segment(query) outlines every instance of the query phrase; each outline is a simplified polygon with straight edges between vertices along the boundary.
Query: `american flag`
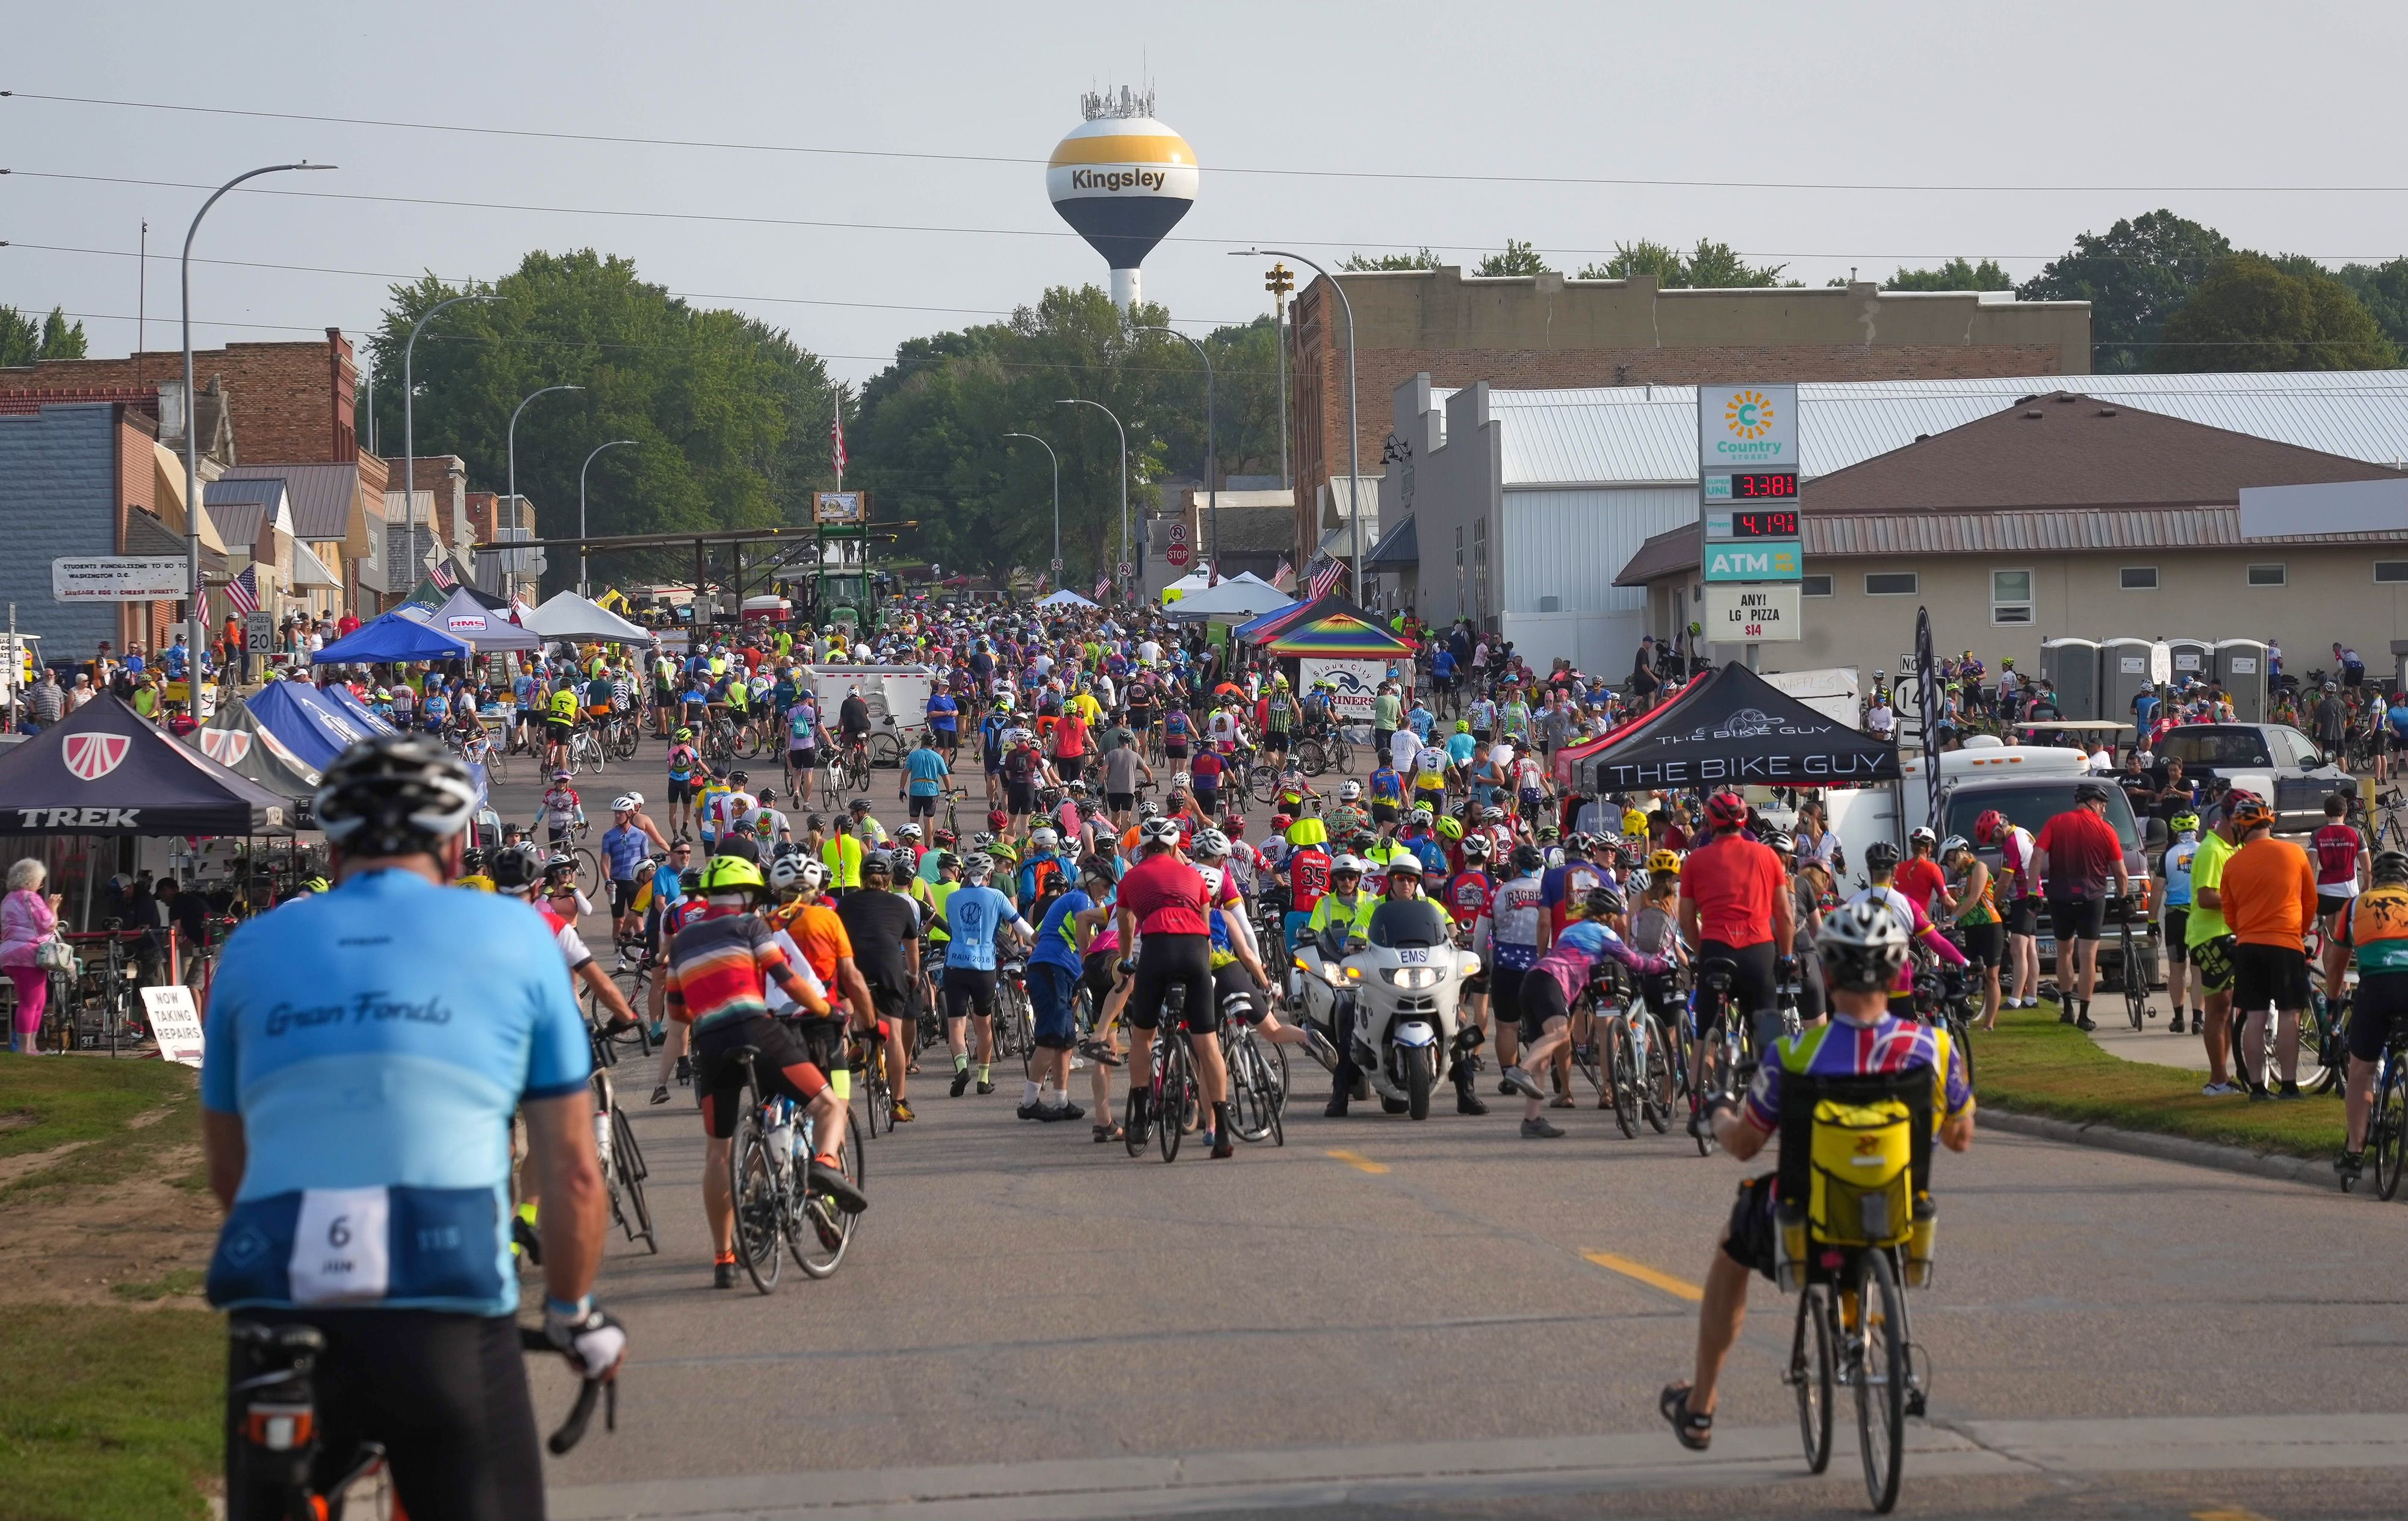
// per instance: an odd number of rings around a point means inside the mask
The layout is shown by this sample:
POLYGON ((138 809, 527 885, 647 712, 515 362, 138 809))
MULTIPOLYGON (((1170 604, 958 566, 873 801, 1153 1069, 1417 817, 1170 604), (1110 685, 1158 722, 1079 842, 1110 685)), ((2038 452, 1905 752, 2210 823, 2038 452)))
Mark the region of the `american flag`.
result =
POLYGON ((448 591, 455 587, 456 581, 449 567, 449 561, 439 560, 429 570, 430 578, 437 587, 448 591))
POLYGON ((1271 579, 1273 587, 1283 592, 1290 590, 1294 583, 1295 570, 1290 559, 1283 556, 1271 579))
POLYGON ((842 404, 842 391, 837 393, 831 428, 832 452, 831 456, 834 468, 840 483, 842 474, 849 461, 849 456, 845 446, 841 417, 842 404))
POLYGON ((1111 585, 1110 578, 1099 571, 1093 595, 1094 600, 1100 601, 1104 599, 1111 585))
POLYGON ((1316 599, 1329 595, 1347 573, 1347 562, 1330 557, 1310 577, 1310 599, 1316 599))
POLYGON ((1032 595, 1040 597, 1045 594, 1048 579, 1047 573, 1040 572, 1036 581, 1032 595))
POLYGON ((229 605, 241 613, 249 614, 259 610, 255 565, 248 567, 236 577, 225 583, 225 595, 229 605))

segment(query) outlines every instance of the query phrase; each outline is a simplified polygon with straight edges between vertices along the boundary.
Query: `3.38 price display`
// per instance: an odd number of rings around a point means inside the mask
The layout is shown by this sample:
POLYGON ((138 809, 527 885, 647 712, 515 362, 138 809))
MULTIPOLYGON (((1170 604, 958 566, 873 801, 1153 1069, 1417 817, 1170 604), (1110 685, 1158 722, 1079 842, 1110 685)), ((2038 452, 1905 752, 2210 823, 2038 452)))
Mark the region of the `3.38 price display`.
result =
POLYGON ((1778 499, 1795 500, 1799 495, 1797 475, 1793 472, 1764 472, 1760 473, 1734 473, 1731 477, 1731 495, 1736 498, 1778 499))

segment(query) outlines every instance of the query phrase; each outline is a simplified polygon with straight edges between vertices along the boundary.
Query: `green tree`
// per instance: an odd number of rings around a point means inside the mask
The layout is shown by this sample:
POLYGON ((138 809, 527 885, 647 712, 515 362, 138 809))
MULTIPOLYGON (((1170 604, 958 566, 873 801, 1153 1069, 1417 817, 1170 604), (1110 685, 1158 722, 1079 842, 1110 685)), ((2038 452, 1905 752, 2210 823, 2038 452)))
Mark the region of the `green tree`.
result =
POLYGON ((1688 256, 1664 244, 1643 239, 1629 245, 1617 244, 1615 254, 1602 265, 1589 265, 1576 278, 1621 280, 1637 275, 1654 276, 1660 288, 1756 288, 1777 286, 1784 265, 1749 265, 1729 245, 1702 238, 1688 256))
POLYGON ((2013 289, 2013 281, 1998 262, 1985 258, 1977 266, 1959 256, 1935 268, 1913 269, 1900 268, 1883 285, 1885 290, 1921 292, 2001 291, 2013 289))
MULTIPOLYGON (((546 397, 527 409, 518 430, 518 479, 547 538, 577 534, 579 470, 595 445, 624 437, 638 446, 602 453, 588 472, 589 532, 598 535, 756 526, 808 521, 810 494, 828 481, 825 436, 833 395, 821 363, 778 331, 731 310, 698 310, 638 278, 631 262, 587 251, 528 254, 516 271, 479 290, 498 300, 455 307, 438 316, 418 341, 414 358, 416 447, 422 454, 455 453, 466 460, 473 485, 504 489, 508 421, 523 396, 549 384, 579 384, 584 391, 546 397)), ((400 452, 403 347, 413 322, 436 303, 464 292, 430 277, 394 288, 380 329, 370 337, 380 437, 400 452)), ((595 556, 595 580, 692 572, 686 552, 595 556)), ((556 587, 574 582, 575 555, 552 553, 547 581, 556 587)))
POLYGON ((2353 292, 2395 345, 2408 351, 2408 258, 2396 258, 2380 265, 2345 264, 2335 276, 2353 292))
POLYGON ((2187 301, 2166 319, 2152 367, 2171 371, 2246 371, 2335 370, 2388 367, 2398 363, 2398 350, 2345 283, 2309 262, 2307 273, 2259 254, 2243 252, 2218 262, 2197 286, 2187 301))
POLYGON ((0 366, 22 366, 40 361, 86 357, 86 337, 80 321, 70 323, 58 307, 38 323, 11 306, 0 305, 0 366))
POLYGON ((2228 238, 2214 230, 2161 208, 2135 219, 2117 221, 2104 236, 2080 235, 2072 250, 2017 288, 2020 297, 2030 300, 2083 300, 2090 303, 2095 367, 2103 373, 2129 372, 2148 367, 2166 318, 2187 300, 2212 266, 2233 251, 2228 238))
POLYGON ((1358 252, 1351 254, 1338 265, 1342 272, 1355 272, 1433 270, 1438 267, 1439 262, 1428 248, 1424 247, 1412 253, 1390 253, 1372 256, 1358 252))
POLYGON ((1529 276, 1549 271, 1549 267, 1531 243, 1508 237, 1504 251, 1486 255, 1476 267, 1475 274, 1484 277, 1508 277, 1529 276))

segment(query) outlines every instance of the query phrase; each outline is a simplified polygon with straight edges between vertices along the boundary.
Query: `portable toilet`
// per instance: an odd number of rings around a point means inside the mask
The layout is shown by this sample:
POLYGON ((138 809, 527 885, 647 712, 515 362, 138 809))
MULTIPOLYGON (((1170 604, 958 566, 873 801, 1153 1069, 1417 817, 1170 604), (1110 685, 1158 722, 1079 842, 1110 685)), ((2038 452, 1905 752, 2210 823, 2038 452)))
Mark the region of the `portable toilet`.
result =
POLYGON ((2172 671, 2172 683, 2178 688, 2187 681, 2205 682, 2214 681, 2214 643, 2202 639, 2176 638, 2163 640, 2171 652, 2172 671))
POLYGON ((2100 648, 2101 672, 2099 712, 2095 715, 2100 721, 2129 722, 2136 695, 2154 685, 2152 655, 2156 641, 2136 638, 2120 638, 2104 640, 2100 648))
POLYGON ((2102 716, 2100 709, 2101 652, 2099 642, 2069 636, 2042 641, 2039 674, 2053 686, 2061 716, 2068 721, 2098 722, 2102 716))
POLYGON ((2232 703, 2237 720, 2243 723, 2264 723, 2268 705, 2269 682, 2266 654, 2268 646, 2262 641, 2245 639, 2233 639, 2218 641, 2214 647, 2212 679, 2224 689, 2232 703))

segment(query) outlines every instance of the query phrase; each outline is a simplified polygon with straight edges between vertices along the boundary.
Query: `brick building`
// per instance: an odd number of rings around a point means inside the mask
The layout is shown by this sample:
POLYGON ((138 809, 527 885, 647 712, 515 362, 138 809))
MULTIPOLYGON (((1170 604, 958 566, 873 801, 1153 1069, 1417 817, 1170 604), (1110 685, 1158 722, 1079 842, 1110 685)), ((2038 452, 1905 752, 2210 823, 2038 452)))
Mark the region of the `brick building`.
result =
MULTIPOLYGON (((237 425, 241 459, 248 463, 353 463, 358 452, 354 408, 358 375, 351 342, 333 327, 322 341, 237 343, 195 352, 194 381, 205 393, 216 381, 237 425)), ((181 382, 181 351, 150 351, 117 358, 41 361, 33 366, 0 368, 0 393, 107 386, 154 388, 181 382)))
MULTIPOLYGON (((1379 476, 1390 424, 1388 397, 1419 373, 1442 391, 1481 382, 1513 390, 1752 381, 1831 381, 2087 374, 2091 319, 2086 303, 2028 303, 2004 293, 1891 293, 1868 282, 1824 288, 1660 290, 1652 277, 1584 281, 1553 274, 1485 279, 1442 265, 1435 270, 1351 273, 1340 276, 1354 316, 1360 461, 1365 477, 1379 476)), ((1323 279, 1297 294, 1294 309, 1293 449, 1298 566, 1336 518, 1326 487, 1347 470, 1345 318, 1323 279)))

